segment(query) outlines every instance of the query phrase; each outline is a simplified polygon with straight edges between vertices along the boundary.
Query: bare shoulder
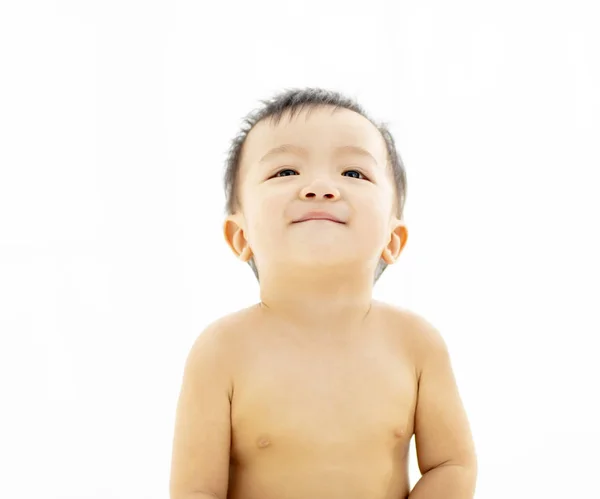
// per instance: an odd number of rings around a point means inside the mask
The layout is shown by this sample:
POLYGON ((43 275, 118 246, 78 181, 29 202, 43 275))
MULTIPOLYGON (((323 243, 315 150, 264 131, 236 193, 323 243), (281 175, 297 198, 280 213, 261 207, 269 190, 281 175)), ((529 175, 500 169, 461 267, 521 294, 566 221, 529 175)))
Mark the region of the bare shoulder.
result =
MULTIPOLYGON (((256 315, 256 307, 252 306, 228 314, 213 320, 198 334, 191 347, 187 358, 186 365, 191 368, 198 364, 212 364, 214 369, 223 373, 231 369, 236 363, 235 355, 240 351, 239 345, 240 340, 251 325, 256 315)), ((234 374, 229 371, 229 375, 234 374)))
POLYGON ((420 370, 425 358, 433 352, 445 351, 447 348, 445 341, 437 328, 428 320, 421 315, 406 308, 391 304, 382 302, 376 302, 376 306, 380 309, 391 333, 398 336, 398 340, 402 342, 403 347, 412 354, 416 367, 420 370))
POLYGON ((410 341, 430 341, 432 336, 435 337, 437 332, 431 323, 421 315, 404 307, 380 301, 373 301, 373 307, 380 311, 382 316, 398 333, 403 335, 410 341))
POLYGON ((258 307, 255 304, 227 314, 213 320, 201 331, 196 339, 194 344, 207 344, 218 345, 222 348, 225 348, 233 342, 247 329, 249 325, 256 320, 258 307))

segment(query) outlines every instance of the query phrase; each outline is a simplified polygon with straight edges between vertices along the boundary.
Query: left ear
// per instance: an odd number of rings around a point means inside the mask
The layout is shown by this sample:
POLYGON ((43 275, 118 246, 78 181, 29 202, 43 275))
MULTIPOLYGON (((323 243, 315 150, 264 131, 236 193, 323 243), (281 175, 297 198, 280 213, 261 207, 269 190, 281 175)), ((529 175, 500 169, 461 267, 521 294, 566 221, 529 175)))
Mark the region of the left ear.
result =
POLYGON ((402 220, 396 221, 387 244, 382 253, 381 257, 386 264, 390 265, 396 262, 407 241, 408 232, 406 226, 402 220))

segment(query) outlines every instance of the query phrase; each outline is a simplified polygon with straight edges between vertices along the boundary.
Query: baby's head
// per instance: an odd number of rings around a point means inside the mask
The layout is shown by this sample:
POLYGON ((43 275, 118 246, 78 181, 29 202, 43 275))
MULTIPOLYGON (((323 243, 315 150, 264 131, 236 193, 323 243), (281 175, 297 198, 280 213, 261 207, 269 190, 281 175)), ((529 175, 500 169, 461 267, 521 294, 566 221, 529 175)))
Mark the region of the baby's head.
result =
POLYGON ((229 151, 224 179, 226 195, 226 216, 224 231, 227 242, 240 259, 249 263, 258 280, 262 270, 295 267, 299 269, 356 268, 373 270, 375 283, 388 265, 395 262, 407 240, 407 231, 402 221, 406 192, 406 173, 393 139, 385 124, 375 124, 357 102, 337 92, 316 88, 288 90, 263 103, 264 107, 249 113, 239 134, 233 141, 229 151), (338 222, 323 220, 298 221, 314 211, 325 212, 337 218, 338 222))

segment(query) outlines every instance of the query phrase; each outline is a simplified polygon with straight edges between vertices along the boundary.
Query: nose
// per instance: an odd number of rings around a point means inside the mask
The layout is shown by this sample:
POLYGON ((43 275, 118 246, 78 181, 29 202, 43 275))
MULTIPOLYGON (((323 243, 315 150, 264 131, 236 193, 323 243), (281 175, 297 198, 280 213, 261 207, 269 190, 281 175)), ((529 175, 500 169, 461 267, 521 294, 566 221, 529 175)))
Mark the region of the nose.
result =
POLYGON ((339 199, 340 195, 339 190, 330 183, 322 180, 315 180, 309 185, 303 188, 300 192, 300 198, 303 199, 311 198, 322 199, 329 199, 334 200, 339 199))

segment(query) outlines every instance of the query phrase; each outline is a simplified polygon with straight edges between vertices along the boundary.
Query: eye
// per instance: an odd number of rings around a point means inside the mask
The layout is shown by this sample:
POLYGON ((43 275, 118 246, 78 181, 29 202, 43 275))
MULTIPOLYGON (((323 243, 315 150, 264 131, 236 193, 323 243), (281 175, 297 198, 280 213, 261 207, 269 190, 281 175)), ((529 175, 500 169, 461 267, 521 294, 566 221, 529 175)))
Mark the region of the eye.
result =
MULTIPOLYGON (((271 178, 284 177, 298 174, 298 171, 288 168, 279 171, 271 178)), ((344 174, 348 173, 352 173, 353 178, 369 180, 364 174, 357 170, 345 170, 344 174)))
POLYGON ((356 174, 357 174, 357 176, 353 176, 353 178, 361 178, 361 176, 366 180, 368 180, 367 177, 357 170, 346 170, 344 173, 344 174, 350 172, 356 174))
POLYGON ((278 177, 289 176, 288 172, 292 172, 292 174, 297 173, 296 171, 292 169, 287 168, 282 170, 281 170, 274 175, 274 177, 278 177))

